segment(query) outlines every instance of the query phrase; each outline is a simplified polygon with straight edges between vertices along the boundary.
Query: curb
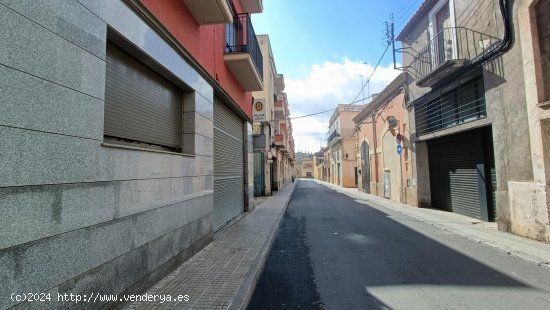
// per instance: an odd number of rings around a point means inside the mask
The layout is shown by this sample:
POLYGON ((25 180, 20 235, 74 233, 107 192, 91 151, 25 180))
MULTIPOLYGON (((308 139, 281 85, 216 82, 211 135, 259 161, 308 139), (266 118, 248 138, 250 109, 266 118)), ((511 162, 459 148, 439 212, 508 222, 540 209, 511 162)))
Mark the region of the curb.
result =
POLYGON ((281 221, 285 213, 296 186, 297 182, 291 183, 292 188, 290 193, 283 203, 283 209, 278 216, 275 223, 269 233, 268 239, 261 250, 246 276, 228 308, 231 310, 237 310, 246 309, 251 299, 258 281, 264 269, 267 258, 275 239, 276 234, 280 226, 281 221))

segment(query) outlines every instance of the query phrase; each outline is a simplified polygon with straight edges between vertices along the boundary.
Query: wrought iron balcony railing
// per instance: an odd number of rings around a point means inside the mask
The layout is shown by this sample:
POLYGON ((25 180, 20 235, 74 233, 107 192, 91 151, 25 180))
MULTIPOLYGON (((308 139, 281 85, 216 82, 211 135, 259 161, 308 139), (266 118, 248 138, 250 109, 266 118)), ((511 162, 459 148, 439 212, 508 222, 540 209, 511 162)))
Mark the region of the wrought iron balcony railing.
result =
POLYGON ((338 137, 340 137, 340 132, 339 134, 338 130, 336 130, 332 132, 329 136, 327 140, 327 144, 329 144, 335 139, 338 137))
POLYGON ((255 66, 261 80, 263 80, 263 57, 255 33, 249 14, 238 14, 232 19, 234 19, 233 23, 226 25, 226 35, 225 54, 240 53, 249 53, 255 66))
POLYGON ((482 77, 480 76, 458 87, 429 100, 420 102, 415 105, 415 113, 416 129, 417 135, 421 135, 457 126, 487 117, 487 111, 485 101, 485 92, 482 77))
MULTIPOLYGON (((450 67, 459 67, 474 61, 479 58, 495 49, 501 41, 501 39, 470 29, 463 27, 450 27, 443 29, 432 38, 430 42, 417 53, 411 64, 412 73, 416 76, 420 86, 431 86, 435 80, 427 81, 436 70, 441 69, 447 65, 450 67)), ((450 72, 444 72, 444 75, 450 72)))
POLYGON ((328 136, 327 143, 329 145, 337 140, 343 139, 341 140, 354 139, 356 136, 356 132, 355 128, 339 128, 335 130, 328 136))

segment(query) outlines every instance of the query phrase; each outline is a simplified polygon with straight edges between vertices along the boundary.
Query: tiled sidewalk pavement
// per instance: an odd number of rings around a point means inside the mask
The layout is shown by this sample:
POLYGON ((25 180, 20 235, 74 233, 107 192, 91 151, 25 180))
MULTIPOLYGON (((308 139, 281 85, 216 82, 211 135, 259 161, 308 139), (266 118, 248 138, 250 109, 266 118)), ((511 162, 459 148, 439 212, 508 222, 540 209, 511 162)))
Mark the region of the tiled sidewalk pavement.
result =
POLYGON ((249 214, 243 217, 214 239, 214 241, 173 272, 149 289, 146 293, 152 295, 189 295, 189 301, 176 303, 136 302, 127 305, 122 309, 241 309, 247 306, 261 272, 275 236, 276 232, 289 200, 294 190, 295 183, 291 183, 258 206, 249 214))
POLYGON ((534 263, 542 267, 550 268, 550 244, 540 242, 497 230, 496 223, 485 222, 454 213, 431 209, 426 209, 416 208, 387 199, 359 191, 355 188, 345 188, 328 183, 316 180, 316 182, 356 199, 358 202, 367 204, 377 207, 387 208, 406 215, 418 220, 481 244, 485 244, 507 254, 515 256, 534 263))

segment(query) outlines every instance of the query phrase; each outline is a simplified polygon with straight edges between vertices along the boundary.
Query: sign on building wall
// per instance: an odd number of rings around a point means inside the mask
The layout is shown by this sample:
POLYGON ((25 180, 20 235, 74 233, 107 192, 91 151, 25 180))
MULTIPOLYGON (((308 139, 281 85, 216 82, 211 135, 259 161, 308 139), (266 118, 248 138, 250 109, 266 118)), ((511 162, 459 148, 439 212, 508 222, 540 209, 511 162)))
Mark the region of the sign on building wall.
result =
POLYGON ((258 122, 264 122, 267 120, 266 115, 265 99, 256 99, 255 101, 254 99, 253 110, 253 121, 258 122))

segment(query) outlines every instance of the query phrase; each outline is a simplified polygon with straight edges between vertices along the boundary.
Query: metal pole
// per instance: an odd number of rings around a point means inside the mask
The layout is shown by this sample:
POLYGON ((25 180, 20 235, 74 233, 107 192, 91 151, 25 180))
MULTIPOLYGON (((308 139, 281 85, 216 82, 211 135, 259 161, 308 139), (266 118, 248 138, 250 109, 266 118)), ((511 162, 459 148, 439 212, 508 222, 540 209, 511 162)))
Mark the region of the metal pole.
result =
POLYGON ((364 82, 363 75, 361 75, 362 87, 362 104, 365 105, 364 87, 364 82))
POLYGON ((391 38, 390 36, 392 46, 393 54, 392 52, 393 56, 394 69, 397 69, 396 63, 395 46, 394 28, 393 15, 391 17, 391 23, 390 28, 391 34, 390 32, 391 38))
POLYGON ((367 98, 370 97, 370 77, 368 73, 368 63, 364 63, 367 65, 367 78, 368 76, 367 83, 367 98))
POLYGON ((361 73, 360 75, 356 75, 361 77, 361 86, 362 98, 362 102, 363 106, 365 104, 364 99, 365 101, 364 90, 364 86, 365 86, 363 77, 364 77, 361 73))

